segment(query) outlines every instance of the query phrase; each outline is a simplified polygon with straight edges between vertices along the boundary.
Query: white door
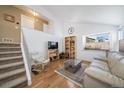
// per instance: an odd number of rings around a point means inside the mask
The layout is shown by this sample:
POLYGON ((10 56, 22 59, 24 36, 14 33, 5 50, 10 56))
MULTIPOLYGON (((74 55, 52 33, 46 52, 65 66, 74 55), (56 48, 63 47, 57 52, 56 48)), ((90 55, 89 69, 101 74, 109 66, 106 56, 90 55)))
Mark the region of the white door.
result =
POLYGON ((21 27, 24 28, 22 27, 34 29, 34 18, 29 17, 24 15, 21 15, 21 27))

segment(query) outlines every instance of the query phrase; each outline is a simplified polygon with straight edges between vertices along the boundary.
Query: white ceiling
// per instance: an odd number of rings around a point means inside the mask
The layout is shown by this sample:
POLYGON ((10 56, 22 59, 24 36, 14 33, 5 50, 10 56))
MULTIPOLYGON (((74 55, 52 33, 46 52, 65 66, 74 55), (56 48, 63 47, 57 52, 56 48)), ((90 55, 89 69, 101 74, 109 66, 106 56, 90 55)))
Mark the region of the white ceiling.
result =
POLYGON ((72 6, 66 5, 68 6, 64 5, 63 6, 61 5, 45 5, 43 6, 44 5, 40 6, 45 9, 61 21, 66 22, 74 22, 85 23, 83 22, 94 23, 104 24, 113 25, 117 25, 124 24, 124 6, 100 6, 86 5, 88 6, 84 5, 70 5, 72 6))

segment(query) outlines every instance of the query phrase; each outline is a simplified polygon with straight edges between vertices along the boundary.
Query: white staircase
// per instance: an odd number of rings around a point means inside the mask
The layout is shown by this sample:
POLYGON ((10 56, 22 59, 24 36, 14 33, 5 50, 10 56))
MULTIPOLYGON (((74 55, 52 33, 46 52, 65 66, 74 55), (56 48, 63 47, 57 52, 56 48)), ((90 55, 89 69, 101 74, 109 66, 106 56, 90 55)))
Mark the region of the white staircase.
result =
POLYGON ((21 48, 20 44, 16 44, 12 43, 14 44, 10 43, 12 44, 8 43, 0 43, 0 88, 4 88, 17 87, 25 87, 27 85, 27 81, 26 72, 24 64, 22 55, 21 48))

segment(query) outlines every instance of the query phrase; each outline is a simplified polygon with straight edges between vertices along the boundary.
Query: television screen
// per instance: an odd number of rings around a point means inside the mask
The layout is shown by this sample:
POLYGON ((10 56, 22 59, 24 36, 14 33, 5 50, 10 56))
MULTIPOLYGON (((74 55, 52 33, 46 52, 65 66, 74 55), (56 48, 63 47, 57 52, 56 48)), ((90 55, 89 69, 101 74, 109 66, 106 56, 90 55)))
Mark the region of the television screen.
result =
POLYGON ((50 41, 48 41, 48 49, 57 49, 58 47, 58 42, 50 41))

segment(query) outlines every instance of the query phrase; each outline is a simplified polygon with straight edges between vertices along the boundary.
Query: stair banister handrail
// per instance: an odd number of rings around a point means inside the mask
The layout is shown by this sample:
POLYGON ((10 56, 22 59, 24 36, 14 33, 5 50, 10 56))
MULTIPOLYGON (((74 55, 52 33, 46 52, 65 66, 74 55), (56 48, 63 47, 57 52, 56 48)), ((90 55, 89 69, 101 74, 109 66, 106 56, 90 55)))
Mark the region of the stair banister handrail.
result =
POLYGON ((32 81, 31 72, 31 57, 30 56, 28 47, 26 41, 23 31, 23 28, 21 31, 21 46, 23 58, 24 63, 26 71, 27 81, 28 79, 28 85, 31 85, 32 81))

